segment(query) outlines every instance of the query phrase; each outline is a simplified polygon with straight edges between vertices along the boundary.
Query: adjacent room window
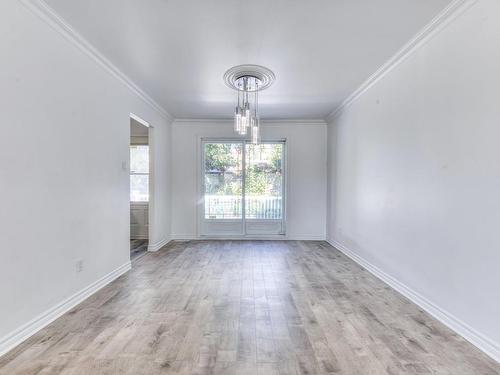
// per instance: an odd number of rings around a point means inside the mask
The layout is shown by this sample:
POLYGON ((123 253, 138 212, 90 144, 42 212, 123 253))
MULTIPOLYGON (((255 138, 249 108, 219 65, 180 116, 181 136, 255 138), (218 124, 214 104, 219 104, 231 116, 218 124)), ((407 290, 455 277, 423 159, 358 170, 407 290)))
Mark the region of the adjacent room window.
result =
POLYGON ((149 145, 130 145, 130 202, 149 202, 149 145))

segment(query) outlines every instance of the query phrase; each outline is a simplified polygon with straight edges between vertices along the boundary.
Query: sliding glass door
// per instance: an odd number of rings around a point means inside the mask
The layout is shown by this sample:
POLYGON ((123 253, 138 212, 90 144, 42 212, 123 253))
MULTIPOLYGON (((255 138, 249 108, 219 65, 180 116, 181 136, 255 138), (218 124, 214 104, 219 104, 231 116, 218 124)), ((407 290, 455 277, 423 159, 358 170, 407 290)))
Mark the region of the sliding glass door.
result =
POLYGON ((257 145, 249 144, 245 144, 245 224, 246 234, 282 234, 284 229, 283 222, 284 212, 283 197, 284 193, 283 158, 284 144, 271 142, 257 145))
POLYGON ((285 142, 266 142, 258 145, 254 145, 240 141, 203 141, 202 146, 202 193, 201 234, 209 236, 220 236, 267 235, 284 234, 284 219, 285 215, 284 194, 284 164, 285 142))
POLYGON ((242 143, 224 142, 203 142, 203 185, 202 189, 203 193, 204 209, 201 222, 202 234, 209 235, 232 235, 243 234, 244 229, 243 222, 243 159, 244 146, 242 143))

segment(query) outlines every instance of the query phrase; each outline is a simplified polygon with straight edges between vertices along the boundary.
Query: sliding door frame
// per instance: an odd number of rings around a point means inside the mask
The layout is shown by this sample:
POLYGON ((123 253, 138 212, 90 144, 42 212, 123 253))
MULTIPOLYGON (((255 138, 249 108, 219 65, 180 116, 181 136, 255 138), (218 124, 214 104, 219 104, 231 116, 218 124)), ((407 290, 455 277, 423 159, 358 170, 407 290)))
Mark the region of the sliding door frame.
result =
POLYGON ((249 239, 256 238, 263 239, 267 238, 274 239, 286 237, 287 209, 288 176, 287 147, 287 138, 262 140, 261 143, 265 143, 274 144, 278 143, 282 144, 282 186, 281 190, 282 208, 281 230, 279 234, 247 234, 246 223, 246 202, 245 197, 246 161, 246 145, 251 144, 249 140, 240 138, 222 137, 200 137, 198 144, 198 152, 200 153, 198 158, 197 177, 198 181, 197 186, 198 199, 197 210, 197 237, 202 238, 237 238, 249 239), (205 214, 205 178, 204 174, 205 170, 205 143, 236 143, 242 145, 242 216, 241 221, 242 225, 242 229, 240 234, 223 235, 219 234, 207 234, 203 233, 205 214))

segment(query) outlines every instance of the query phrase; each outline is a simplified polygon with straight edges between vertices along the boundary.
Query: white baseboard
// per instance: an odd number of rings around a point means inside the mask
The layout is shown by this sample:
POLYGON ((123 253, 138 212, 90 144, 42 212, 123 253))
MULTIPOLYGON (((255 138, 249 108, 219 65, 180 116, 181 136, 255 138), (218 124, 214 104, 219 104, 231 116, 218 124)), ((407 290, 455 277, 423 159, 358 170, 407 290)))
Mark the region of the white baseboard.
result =
POLYGON ((148 251, 153 252, 155 252, 159 250, 170 242, 171 240, 170 238, 166 238, 155 243, 151 244, 148 245, 148 251))
POLYGON ((214 236, 216 235, 209 236, 199 235, 201 236, 193 235, 177 235, 172 235, 172 240, 180 241, 191 240, 274 240, 281 241, 279 240, 302 241, 325 241, 325 236, 298 235, 249 235, 243 236, 235 235, 237 236, 226 235, 214 236))
POLYGON ((324 235, 320 236, 310 235, 291 235, 285 238, 286 240, 297 241, 325 241, 325 239, 326 239, 324 235))
POLYGON ((32 320, 0 339, 0 357, 24 341, 70 310, 93 294, 131 269, 131 263, 127 262, 121 266, 71 296, 38 316, 32 320))
POLYGON ((172 234, 171 236, 172 240, 179 241, 196 240, 201 238, 197 236, 189 234, 172 234))
POLYGON ((489 338, 468 325, 447 311, 441 308, 428 299, 383 271, 369 262, 334 239, 327 239, 327 242, 357 263, 378 278, 410 300, 445 325, 451 329, 498 362, 500 362, 500 344, 489 338))
POLYGON ((130 236, 131 241, 132 240, 147 239, 148 239, 148 235, 147 234, 145 235, 136 235, 130 236))

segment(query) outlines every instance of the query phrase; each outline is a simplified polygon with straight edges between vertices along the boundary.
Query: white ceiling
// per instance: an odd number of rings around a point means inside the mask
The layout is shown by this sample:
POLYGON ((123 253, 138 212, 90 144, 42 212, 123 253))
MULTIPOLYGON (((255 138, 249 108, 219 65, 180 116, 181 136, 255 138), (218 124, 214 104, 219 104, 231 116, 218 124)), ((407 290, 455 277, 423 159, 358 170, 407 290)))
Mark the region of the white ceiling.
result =
POLYGON ((224 85, 222 77, 227 68, 240 64, 257 64, 266 66, 276 73, 276 83, 260 95, 260 112, 264 119, 281 118, 316 119, 325 117, 451 1, 448 0, 178 0, 45 0, 51 7, 121 70, 176 118, 226 118, 231 116, 235 102, 235 93, 224 85))

